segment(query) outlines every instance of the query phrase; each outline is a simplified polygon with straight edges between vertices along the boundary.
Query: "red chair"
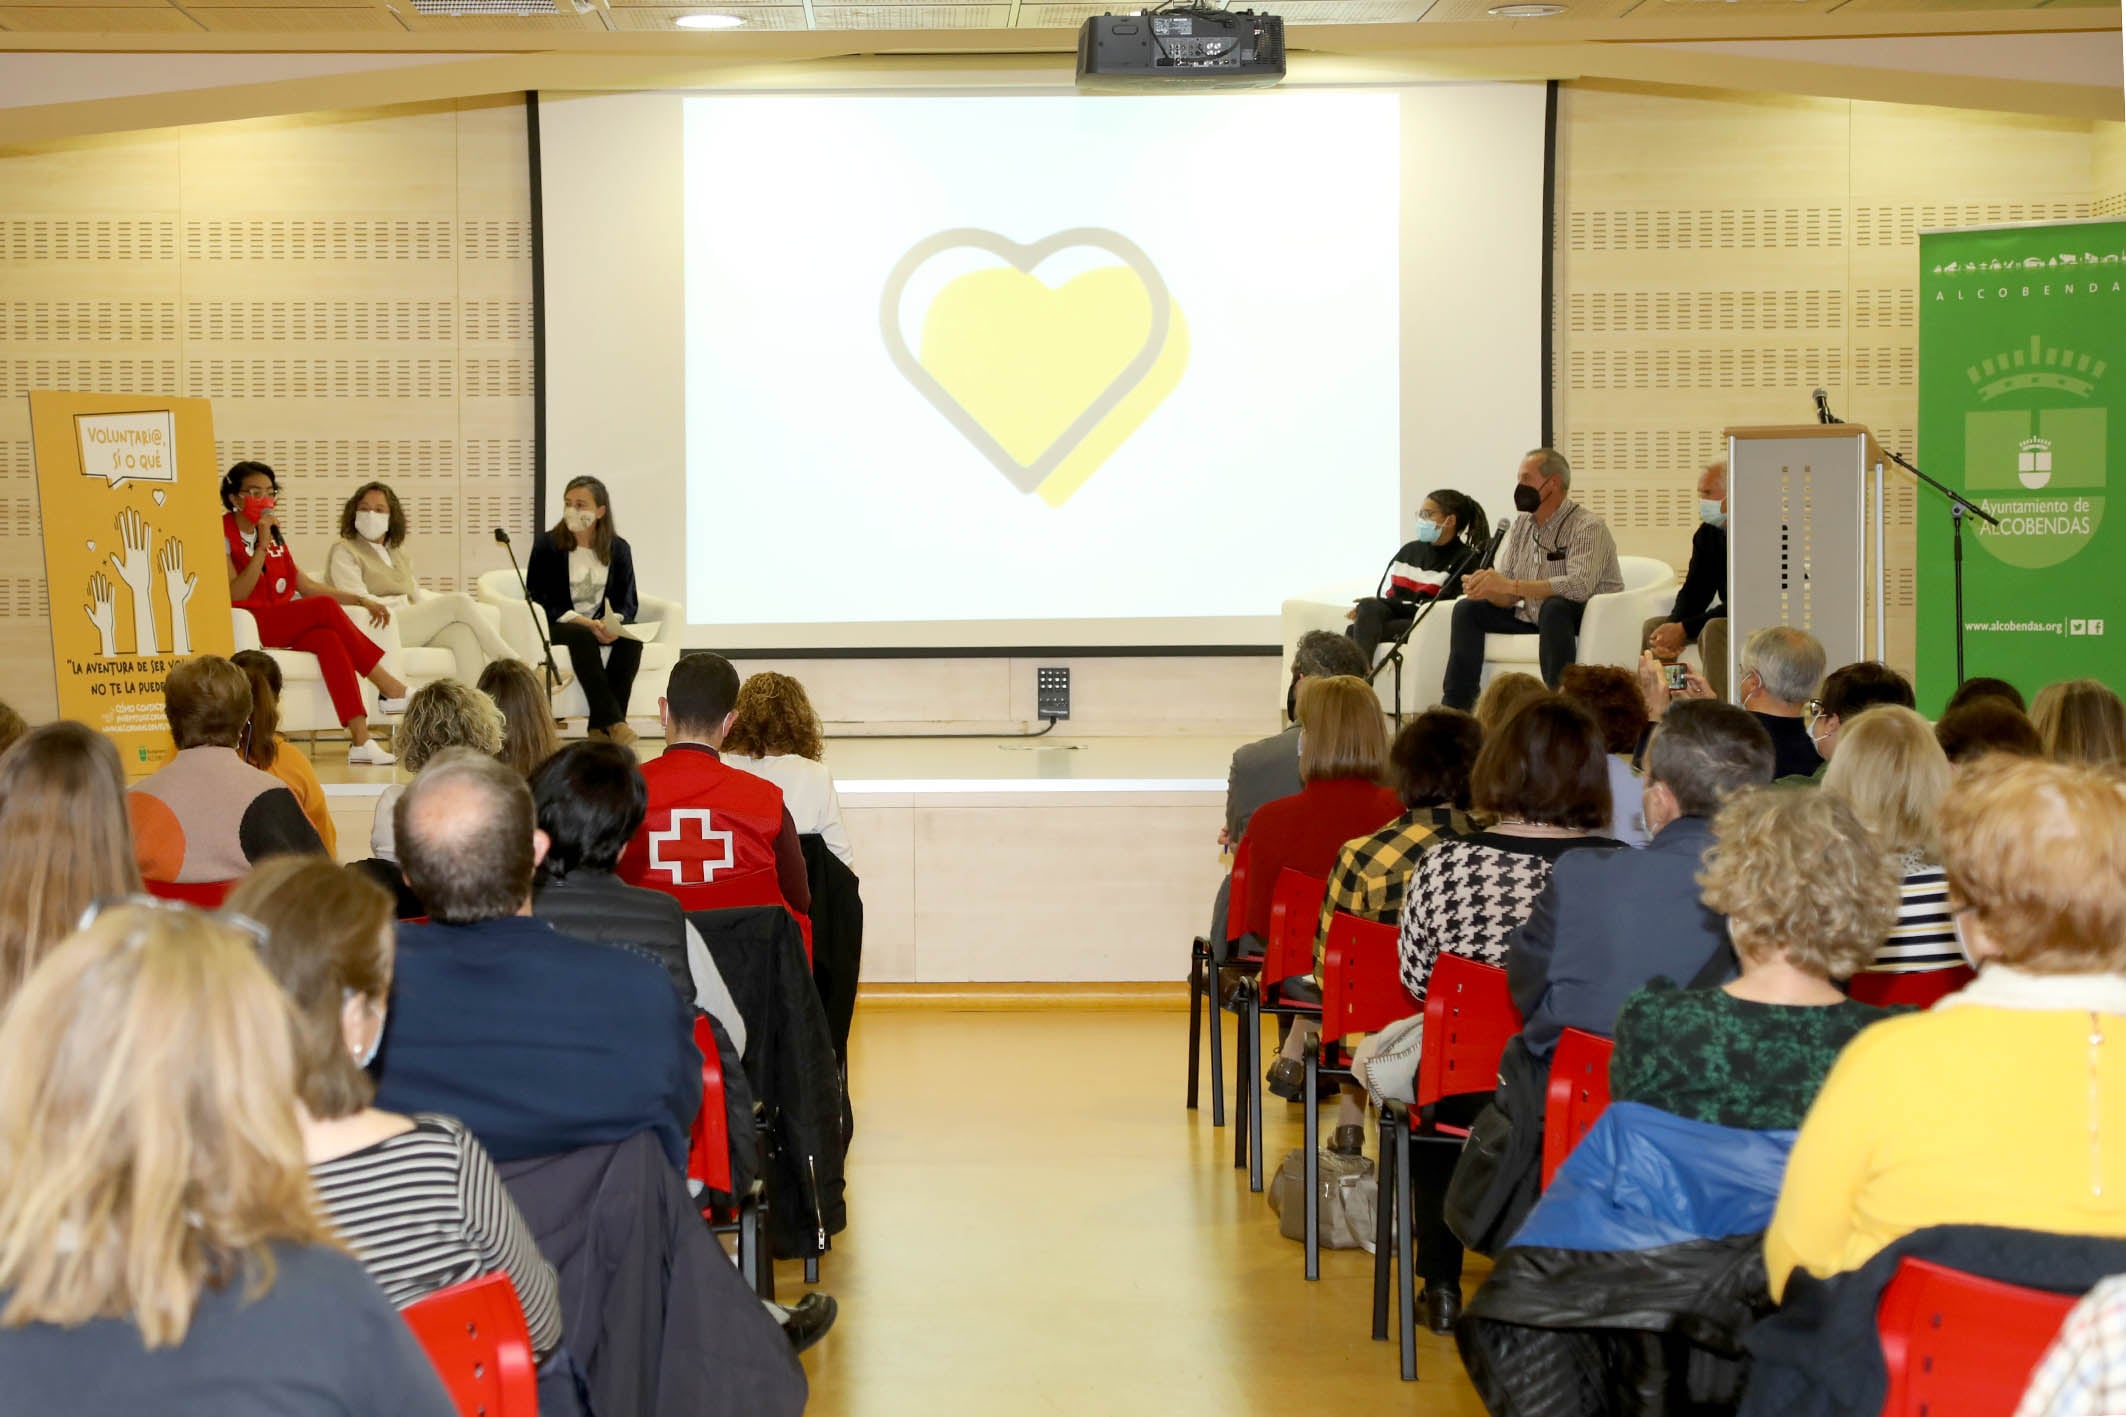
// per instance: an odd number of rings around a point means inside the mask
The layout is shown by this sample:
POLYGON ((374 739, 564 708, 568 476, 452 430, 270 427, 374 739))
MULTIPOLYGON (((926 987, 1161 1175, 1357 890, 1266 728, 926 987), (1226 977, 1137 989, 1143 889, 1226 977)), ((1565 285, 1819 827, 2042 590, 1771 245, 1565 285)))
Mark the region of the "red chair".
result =
POLYGON ((159 898, 184 902, 206 910, 218 910, 238 882, 231 880, 200 882, 171 882, 150 880, 144 882, 149 893, 159 898))
POLYGON ((1961 1272, 1920 1259, 1903 1258, 1884 1291, 1878 1307, 1878 1330, 1888 1378, 1883 1417, 1940 1417, 2007 1417, 2016 1410, 2030 1376, 2079 1297, 2029 1289, 1961 1272))
POLYGON ((702 1058, 702 1102, 691 1130, 687 1172, 688 1180, 699 1182, 707 1189, 733 1198, 730 1207, 715 1206, 704 1213, 713 1232, 736 1234, 738 1268, 762 1298, 773 1298, 772 1260, 765 1244, 758 1186, 752 1194, 740 1195, 735 1191, 721 1054, 707 1016, 697 1014, 692 1037, 702 1058))
POLYGON ((1900 972, 1867 971, 1854 975, 1849 983, 1849 994, 1855 1001, 1876 1006, 1905 1005, 1927 1008, 1948 995, 1957 992, 1975 977, 1975 971, 1968 966, 1958 965, 1942 969, 1900 972))
POLYGON ((1546 1190, 1557 1170, 1610 1103, 1609 1068, 1614 1046, 1612 1041, 1571 1027, 1563 1030, 1553 1055, 1546 1101, 1541 1184, 1546 1190))
POLYGON ((1444 951, 1436 958, 1428 985, 1414 1108, 1391 1103, 1382 1109, 1380 1196, 1385 1203, 1392 1187, 1394 1201, 1393 1256, 1390 1260, 1386 1203, 1379 1207, 1382 1220, 1376 1243, 1375 1295, 1376 1333, 1383 1337, 1389 1263, 1395 1265, 1402 1380, 1416 1380, 1416 1297, 1414 1287, 1414 1205, 1410 1161, 1412 1143, 1460 1147, 1469 1134, 1467 1128, 1437 1122, 1432 1110, 1445 1096, 1496 1091, 1499 1063, 1506 1045, 1520 1030, 1522 1021, 1510 995, 1504 969, 1444 951))
MULTIPOLYGON (((1253 986, 1242 995, 1243 1038, 1251 1056, 1259 1043, 1263 1014, 1317 1017, 1320 1005, 1282 1000, 1278 991, 1286 980, 1313 973, 1313 939, 1327 888, 1326 880, 1309 877, 1295 868, 1284 867, 1275 883, 1264 949, 1253 986)), ((1251 1057, 1251 1065, 1242 1076, 1248 1090, 1246 1123, 1251 1192, 1263 1190, 1262 1101, 1265 1074, 1257 1058, 1251 1057)), ((1313 1117, 1311 1094, 1306 1107, 1310 1125, 1313 1117)), ((1306 1151, 1312 1154, 1311 1137, 1306 1151)))
MULTIPOLYGON (((1237 1014, 1244 1009, 1244 1001, 1237 998, 1229 1004, 1221 1000, 1221 976, 1228 972, 1244 977, 1253 973, 1260 963, 1255 958, 1230 954, 1221 965, 1212 942, 1201 935, 1193 941, 1189 981, 1191 1009, 1187 1108, 1197 1108, 1201 1028, 1198 1010, 1200 1001, 1208 1018, 1213 1126, 1225 1126, 1222 1013, 1229 1007, 1237 1014)), ((1227 945, 1241 936, 1248 879, 1249 844, 1245 836, 1233 849, 1228 886, 1227 945)), ((1247 1146, 1246 1110, 1236 1089, 1235 1167, 1244 1165, 1247 1146)), ((1247 1039, 1243 1034, 1236 1046, 1236 1067, 1243 1076, 1251 1065, 1247 1039)))
POLYGON ((494 1272, 435 1292, 400 1311, 432 1363, 462 1417, 538 1417, 537 1382, 531 1343, 519 1301, 506 1275, 494 1272))

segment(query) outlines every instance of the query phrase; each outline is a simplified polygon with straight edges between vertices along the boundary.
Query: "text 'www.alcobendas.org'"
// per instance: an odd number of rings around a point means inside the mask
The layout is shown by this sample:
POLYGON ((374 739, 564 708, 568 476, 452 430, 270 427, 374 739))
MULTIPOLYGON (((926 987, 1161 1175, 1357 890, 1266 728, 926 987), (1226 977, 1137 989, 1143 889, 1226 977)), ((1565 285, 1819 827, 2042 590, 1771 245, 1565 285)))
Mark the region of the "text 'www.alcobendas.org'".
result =
POLYGON ((2105 634, 2105 622, 2101 617, 2055 621, 1997 620, 1965 623, 1965 630, 1972 633, 1994 632, 2039 633, 2069 636, 2101 636, 2105 634))

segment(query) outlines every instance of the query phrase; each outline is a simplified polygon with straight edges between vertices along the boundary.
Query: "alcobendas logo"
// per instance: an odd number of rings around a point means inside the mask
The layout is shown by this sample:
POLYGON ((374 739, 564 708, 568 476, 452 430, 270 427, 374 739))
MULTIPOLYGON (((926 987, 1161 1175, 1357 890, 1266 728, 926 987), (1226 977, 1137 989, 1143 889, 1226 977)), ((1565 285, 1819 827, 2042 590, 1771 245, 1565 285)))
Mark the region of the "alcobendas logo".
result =
POLYGON ((2052 344, 2034 333, 2025 345, 1987 355, 1966 367, 1966 375, 1982 405, 2012 394, 2038 396, 2039 407, 1975 409, 1965 414, 1965 484, 1979 504, 2001 520, 1999 529, 1977 523, 1978 544, 2006 564, 2027 569, 2066 562, 2090 543, 2102 519, 2107 468, 2107 411, 2097 397, 2108 366, 2102 357, 2052 344), (1990 489, 2006 489, 2010 496, 1986 495, 1990 489))

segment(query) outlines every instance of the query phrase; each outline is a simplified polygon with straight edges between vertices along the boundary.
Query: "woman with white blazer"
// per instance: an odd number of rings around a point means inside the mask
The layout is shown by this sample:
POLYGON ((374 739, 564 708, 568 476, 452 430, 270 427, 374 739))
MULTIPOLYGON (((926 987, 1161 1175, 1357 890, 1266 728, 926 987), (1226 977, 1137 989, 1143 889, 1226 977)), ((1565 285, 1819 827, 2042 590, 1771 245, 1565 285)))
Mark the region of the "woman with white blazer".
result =
POLYGON ((798 835, 818 834, 828 850, 854 871, 853 855, 832 776, 822 761, 823 739, 820 721, 799 681, 780 673, 764 672, 751 675, 741 686, 721 752, 728 763, 779 785, 798 835))
POLYGON ((450 650, 457 664, 456 678, 470 686, 490 661, 518 657, 497 628, 481 615, 473 597, 463 592, 436 593, 421 587, 405 544, 407 530, 402 505, 388 485, 371 481, 356 491, 343 506, 339 539, 327 556, 327 582, 336 589, 373 598, 390 607, 404 648, 439 646, 450 650))

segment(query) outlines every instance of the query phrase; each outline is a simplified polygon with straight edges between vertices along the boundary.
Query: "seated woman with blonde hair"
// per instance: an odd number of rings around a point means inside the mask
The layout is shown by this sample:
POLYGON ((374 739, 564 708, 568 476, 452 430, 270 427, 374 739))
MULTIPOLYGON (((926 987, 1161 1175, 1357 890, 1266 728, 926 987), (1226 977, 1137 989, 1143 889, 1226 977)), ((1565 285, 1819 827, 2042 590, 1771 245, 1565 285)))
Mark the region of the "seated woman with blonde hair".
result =
POLYGON ((107 909, 50 953, 0 1020, 0 1386, 8 1411, 56 1417, 151 1413, 159 1417, 455 1417, 455 1409, 414 1336, 359 1263, 346 1253, 315 1205, 298 1125, 287 1007, 241 922, 151 903, 107 909))
POLYGON ((823 735, 820 721, 801 683, 788 675, 764 671, 748 677, 740 687, 729 729, 721 746, 725 761, 778 785, 798 835, 818 835, 827 849, 853 870, 853 855, 832 775, 823 762, 823 735))
MULTIPOLYGON (((505 743, 505 725, 502 711, 487 694, 460 681, 446 678, 424 686, 411 697, 397 734, 398 759, 408 773, 416 773, 438 754, 451 747, 467 747, 487 757, 499 755, 505 743)), ((396 862, 393 816, 397 801, 405 793, 405 783, 392 783, 378 796, 369 840, 373 857, 383 861, 396 862)))
POLYGON ((291 1019, 300 1130, 314 1185, 328 1219, 393 1303, 401 1308, 452 1284, 499 1271, 508 1277, 525 1315, 536 1361, 542 1361, 560 1345, 562 1330, 554 1270, 544 1259, 484 1148, 456 1118, 429 1113, 403 1116, 373 1107, 374 1086, 365 1070, 382 1043, 391 980, 395 933, 390 896, 352 870, 317 858, 285 857, 264 863, 233 892, 227 908, 265 928, 260 956, 293 1005, 291 1019))
POLYGON ((1940 805, 1940 842, 1958 933, 1981 972, 1973 982, 1926 1011, 1881 1022, 1856 1037, 1840 1055, 1799 1132, 1764 1248, 1771 1290, 1779 1298, 1798 1269, 1822 1278, 1860 1268, 1880 1251, 1915 1231, 1943 1225, 1982 1225, 2074 1236, 2126 1237, 2126 1127, 2119 1122, 2126 1093, 2126 778, 2088 766, 1994 757, 1965 769, 1940 805))
POLYGON ((30 731, 0 758, 0 1012, 51 948, 73 931, 84 910, 96 901, 139 892, 143 888, 131 834, 123 765, 112 741, 82 723, 62 720, 30 731))
POLYGON ((491 753, 526 779, 562 746, 549 699, 538 672, 518 659, 493 661, 481 674, 476 687, 491 700, 503 717, 501 745, 491 753))
POLYGON ((2126 765, 2126 705, 2114 690, 2092 678, 2053 683, 2040 690, 2031 707, 2030 716, 2047 754, 2056 760, 2102 766, 2126 765))
POLYGON ((1951 782, 1951 766, 1933 730, 1916 711, 1896 705, 1877 705, 1844 726, 1821 787, 1846 799, 1881 849, 1898 868, 1902 892, 1895 922, 1866 968, 1882 972, 1913 972, 1954 967, 1964 963, 1951 926, 1945 878, 1939 862, 1935 828, 1936 811, 1951 782))

